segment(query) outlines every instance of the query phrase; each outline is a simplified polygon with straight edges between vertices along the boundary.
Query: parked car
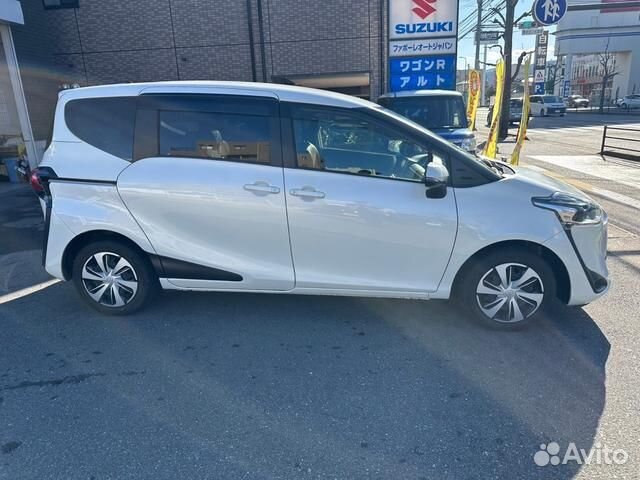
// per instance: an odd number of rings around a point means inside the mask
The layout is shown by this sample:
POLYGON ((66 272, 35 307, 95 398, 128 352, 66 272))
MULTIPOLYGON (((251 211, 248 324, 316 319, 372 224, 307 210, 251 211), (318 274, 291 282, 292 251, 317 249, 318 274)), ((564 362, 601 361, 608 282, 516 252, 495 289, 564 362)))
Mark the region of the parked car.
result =
POLYGON ((531 107, 531 112, 532 116, 540 116, 542 117, 557 114, 561 116, 564 116, 566 112, 566 106, 560 97, 552 95, 533 95, 530 97, 531 107))
POLYGON ((32 172, 31 181, 45 212, 44 266, 56 278, 73 281, 83 300, 104 314, 128 314, 144 306, 158 289, 260 292, 435 299, 455 298, 486 325, 506 329, 523 326, 557 298, 570 305, 585 305, 608 290, 606 258, 606 215, 596 203, 576 188, 536 172, 479 160, 404 117, 373 103, 335 93, 284 85, 230 82, 164 82, 88 87, 60 92, 51 140, 40 166, 32 172))
POLYGON ((616 105, 621 108, 626 109, 631 109, 640 108, 640 94, 632 94, 619 99, 616 101, 616 105))
POLYGON ((378 98, 378 103, 383 106, 410 119, 465 150, 472 152, 476 151, 476 137, 470 129, 467 121, 465 104, 461 93, 449 90, 418 90, 410 91, 387 93, 378 98))
POLYGON ((567 107, 574 108, 588 108, 590 103, 588 99, 580 95, 575 94, 567 97, 566 102, 567 107))
MULTIPOLYGON (((511 125, 520 123, 522 117, 523 99, 521 98, 514 98, 510 100, 509 117, 509 122, 511 125)), ((490 126, 492 120, 494 105, 490 105, 486 121, 486 126, 490 126)))

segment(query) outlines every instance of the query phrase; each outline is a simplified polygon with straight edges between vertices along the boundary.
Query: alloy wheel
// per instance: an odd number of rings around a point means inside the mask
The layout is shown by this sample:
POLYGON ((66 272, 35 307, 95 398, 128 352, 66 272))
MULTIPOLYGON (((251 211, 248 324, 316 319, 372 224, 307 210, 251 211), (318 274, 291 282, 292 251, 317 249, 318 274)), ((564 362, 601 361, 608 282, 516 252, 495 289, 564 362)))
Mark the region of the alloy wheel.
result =
POLYGON ((487 318, 500 323, 516 323, 524 320, 534 314, 542 304, 544 296, 544 287, 540 275, 532 268, 522 264, 514 263, 503 263, 492 268, 482 276, 476 288, 476 299, 480 309, 487 318))
POLYGON ((110 252, 96 252, 84 264, 82 270, 82 283, 87 293, 95 302, 107 307, 121 307, 129 303, 135 296, 138 289, 138 277, 132 265, 123 256, 110 252))

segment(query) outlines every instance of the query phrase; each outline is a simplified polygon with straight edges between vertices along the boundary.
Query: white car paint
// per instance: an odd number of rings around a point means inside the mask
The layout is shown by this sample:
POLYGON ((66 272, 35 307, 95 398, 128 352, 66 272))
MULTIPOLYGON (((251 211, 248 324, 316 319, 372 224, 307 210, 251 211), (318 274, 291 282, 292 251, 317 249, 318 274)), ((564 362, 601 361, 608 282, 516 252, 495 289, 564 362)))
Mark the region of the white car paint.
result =
POLYGON ((170 282, 180 287, 231 289, 244 288, 256 290, 291 290, 294 286, 294 275, 289 242, 282 170, 269 166, 196 159, 160 157, 144 159, 133 163, 121 173, 118 179, 118 191, 125 205, 147 235, 156 254, 241 274, 243 282, 230 282, 176 279, 170 282), (272 187, 278 193, 266 193, 250 190, 252 185, 272 187))
POLYGON ((347 288, 370 291, 394 291, 423 293, 436 291, 454 245, 457 226, 455 199, 453 195, 433 201, 426 201, 424 184, 298 169, 285 169, 285 181, 287 185, 287 202, 293 261, 296 271, 296 287, 301 288, 347 288), (324 198, 303 197, 292 195, 292 190, 304 189, 324 193, 324 198))
MULTIPOLYGON (((456 275, 467 260, 485 247, 508 240, 523 240, 547 247, 556 254, 569 273, 571 285, 570 305, 585 304, 605 293, 592 290, 575 251, 554 213, 534 206, 530 198, 560 192, 584 195, 566 184, 523 169, 500 180, 471 188, 449 187, 445 198, 426 198, 423 183, 319 171, 193 158, 151 157, 131 163, 90 146, 72 134, 64 123, 64 106, 71 99, 110 96, 136 96, 143 92, 166 93, 209 93, 269 97, 288 102, 328 105, 338 108, 380 109, 372 103, 338 94, 291 86, 230 82, 171 82, 156 84, 132 84, 74 89, 60 94, 52 140, 41 165, 54 169, 60 178, 51 181, 52 207, 45 269, 55 277, 64 279, 63 262, 65 248, 80 234, 97 230, 113 231, 133 241, 142 251, 241 274, 241 283, 183 278, 161 278, 161 287, 169 289, 253 291, 416 298, 449 298, 456 275)), ((606 279, 606 221, 598 225, 574 227, 576 244, 587 266, 606 279)), ((440 140, 438 146, 456 156, 461 152, 440 140)), ((407 128, 420 128, 401 118, 407 128)))
POLYGON ((566 105, 560 98, 552 95, 532 95, 531 98, 530 107, 531 115, 534 116, 563 115, 566 113, 566 105))

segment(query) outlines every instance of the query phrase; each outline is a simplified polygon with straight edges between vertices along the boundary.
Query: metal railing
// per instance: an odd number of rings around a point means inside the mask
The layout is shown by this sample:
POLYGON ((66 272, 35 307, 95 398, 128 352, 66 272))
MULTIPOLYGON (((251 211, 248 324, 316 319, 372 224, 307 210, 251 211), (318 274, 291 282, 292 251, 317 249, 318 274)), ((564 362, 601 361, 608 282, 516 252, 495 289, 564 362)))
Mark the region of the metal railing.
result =
POLYGON ((620 127, 616 126, 614 127, 605 125, 603 133, 600 154, 635 160, 640 160, 640 128, 620 127), (607 143, 607 140, 613 140, 618 144, 607 143))

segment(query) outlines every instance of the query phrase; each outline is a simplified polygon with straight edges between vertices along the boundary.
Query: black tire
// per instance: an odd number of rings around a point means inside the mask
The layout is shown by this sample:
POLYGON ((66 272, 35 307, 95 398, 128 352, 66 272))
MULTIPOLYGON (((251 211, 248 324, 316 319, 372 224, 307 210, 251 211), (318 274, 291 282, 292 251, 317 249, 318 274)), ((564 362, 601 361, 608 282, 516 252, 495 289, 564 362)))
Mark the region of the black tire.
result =
POLYGON ((545 110, 543 109, 541 109, 540 114, 541 117, 545 117, 547 116, 545 110))
POLYGON ((507 249, 480 256, 461 273, 461 280, 456 287, 455 296, 458 304, 471 314, 485 326, 497 330, 518 330, 527 326, 534 321, 554 304, 556 299, 556 283, 553 271, 543 258, 525 249, 507 249), (506 264, 514 265, 502 270, 511 282, 508 286, 515 285, 531 270, 537 277, 524 282, 524 287, 518 290, 519 294, 504 293, 499 294, 508 297, 491 318, 486 312, 494 308, 501 302, 497 295, 478 293, 482 281, 482 287, 495 292, 489 286, 501 283, 497 268, 506 264), (523 318, 516 321, 518 310, 523 318), (512 302, 516 302, 517 310, 512 306, 512 302), (538 304, 534 309, 533 303, 538 304))
POLYGON ((85 302, 101 313, 111 315, 128 315, 142 308, 156 294, 159 289, 158 279, 148 258, 137 250, 121 242, 106 240, 89 244, 80 249, 74 258, 72 270, 72 278, 78 292, 85 302), (120 259, 124 259, 119 269, 114 270, 120 259), (91 296, 90 291, 101 297, 96 300, 91 296), (98 258, 102 259, 102 269, 98 263, 98 258))

